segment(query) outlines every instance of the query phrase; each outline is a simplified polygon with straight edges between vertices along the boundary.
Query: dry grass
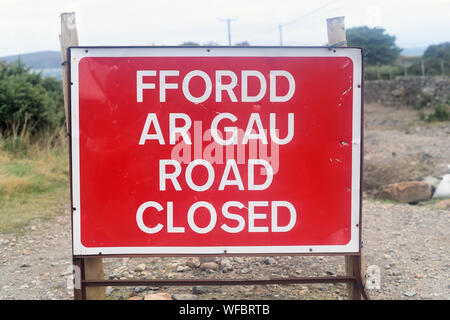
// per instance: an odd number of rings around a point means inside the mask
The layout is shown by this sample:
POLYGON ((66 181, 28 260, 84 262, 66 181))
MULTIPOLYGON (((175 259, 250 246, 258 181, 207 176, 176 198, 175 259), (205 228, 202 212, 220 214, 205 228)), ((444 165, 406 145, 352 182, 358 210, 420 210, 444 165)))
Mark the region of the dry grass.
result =
POLYGON ((388 160, 384 159, 374 160, 373 159, 365 160, 364 169, 364 190, 368 192, 372 192, 383 186, 388 184, 406 181, 420 180, 424 177, 433 174, 432 168, 434 166, 432 158, 424 158, 422 154, 418 153, 418 154, 407 156, 400 156, 388 160))
POLYGON ((67 142, 63 130, 57 132, 44 134, 31 140, 28 136, 4 139, 0 137, 0 233, 20 231, 34 219, 46 219, 64 211, 63 204, 68 205, 69 197, 69 167, 67 142))

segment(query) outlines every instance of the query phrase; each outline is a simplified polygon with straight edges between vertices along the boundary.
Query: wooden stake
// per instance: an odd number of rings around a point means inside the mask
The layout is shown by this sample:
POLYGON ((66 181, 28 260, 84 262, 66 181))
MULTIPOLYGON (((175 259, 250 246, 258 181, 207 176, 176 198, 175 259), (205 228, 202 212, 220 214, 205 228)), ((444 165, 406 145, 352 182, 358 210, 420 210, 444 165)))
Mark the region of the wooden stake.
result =
MULTIPOLYGON (((346 47, 347 46, 345 28, 344 17, 335 17, 327 19, 328 43, 329 47, 335 45, 346 47)), ((361 264, 363 252, 361 248, 361 256, 345 256, 345 267, 347 276, 356 276, 361 277, 362 275, 360 271, 365 267, 361 264)), ((348 283, 347 287, 349 298, 353 300, 361 300, 361 291, 356 287, 354 283, 348 283)))
MULTIPOLYGON (((69 13, 63 13, 60 15, 61 19, 61 33, 59 37, 60 39, 62 66, 62 78, 64 99, 65 115, 67 132, 69 132, 68 122, 69 123, 68 115, 70 81, 68 81, 68 64, 67 49, 72 46, 78 46, 78 39, 76 25, 75 15, 74 11, 69 13)), ((84 265, 85 279, 88 280, 100 280, 104 278, 103 263, 103 258, 93 257, 84 259, 85 267, 84 265)), ((86 287, 86 299, 91 300, 104 300, 106 296, 104 287, 86 287)))
MULTIPOLYGON (((91 258, 84 258, 84 262, 85 280, 103 280, 104 278, 103 262, 102 258, 93 257, 91 258)), ((86 287, 86 300, 106 300, 106 288, 101 286, 97 287, 86 287)))
POLYGON ((59 36, 61 49, 62 71, 62 79, 64 99, 66 126, 67 132, 69 132, 68 121, 68 117, 69 95, 68 91, 69 89, 69 85, 67 77, 68 75, 67 48, 71 46, 78 46, 78 39, 76 26, 75 15, 74 11, 69 13, 63 13, 60 15, 61 19, 61 33, 59 36))
POLYGON ((336 17, 327 19, 328 45, 330 46, 335 45, 339 43, 340 45, 338 46, 347 46, 346 41, 346 35, 345 30, 344 17, 342 16, 340 17, 336 17))

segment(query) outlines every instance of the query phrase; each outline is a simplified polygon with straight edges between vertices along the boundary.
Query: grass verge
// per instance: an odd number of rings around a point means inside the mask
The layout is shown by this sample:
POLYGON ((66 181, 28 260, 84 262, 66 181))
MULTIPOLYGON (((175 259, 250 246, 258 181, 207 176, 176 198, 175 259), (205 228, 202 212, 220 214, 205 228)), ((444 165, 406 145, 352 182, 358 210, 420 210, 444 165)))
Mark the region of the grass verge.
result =
POLYGON ((52 134, 47 133, 31 141, 25 137, 5 138, 0 137, 0 233, 19 232, 34 219, 48 219, 64 211, 69 201, 69 166, 67 141, 64 136, 64 129, 52 134), (23 147, 17 149, 11 149, 11 145, 19 144, 23 147), (17 139, 21 139, 18 143, 17 139))

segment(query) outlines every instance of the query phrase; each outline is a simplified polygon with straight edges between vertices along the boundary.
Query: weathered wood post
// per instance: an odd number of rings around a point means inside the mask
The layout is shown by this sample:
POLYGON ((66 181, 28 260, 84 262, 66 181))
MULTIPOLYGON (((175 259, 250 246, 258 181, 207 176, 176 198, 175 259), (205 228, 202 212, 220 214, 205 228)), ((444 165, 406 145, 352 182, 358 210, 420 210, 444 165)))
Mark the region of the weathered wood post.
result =
MULTIPOLYGON (((61 22, 61 34, 59 35, 61 48, 62 70, 62 78, 66 124, 67 133, 69 130, 68 108, 69 104, 69 86, 70 82, 68 79, 68 68, 69 64, 67 54, 67 49, 72 46, 79 46, 76 24, 75 15, 74 11, 60 14, 61 22)), ((91 258, 84 258, 84 278, 87 280, 100 280, 104 278, 103 263, 103 258, 93 257, 91 258)), ((86 287, 85 299, 92 300, 102 300, 106 298, 105 287, 86 287)))
MULTIPOLYGON (((347 46, 346 35, 345 31, 344 16, 327 19, 328 43, 329 46, 339 46, 343 47, 347 46)), ((364 280, 364 274, 363 253, 361 248, 361 256, 345 256, 345 261, 346 275, 351 276, 360 277, 364 280)), ((349 283, 347 286, 349 297, 350 299, 361 300, 361 292, 354 283, 349 283)))
POLYGON ((60 15, 61 19, 61 33, 59 36, 61 50, 62 70, 62 81, 64 100, 65 115, 67 132, 69 132, 69 123, 68 114, 69 98, 68 73, 67 48, 71 46, 78 46, 78 38, 77 34, 75 17, 75 13, 71 12, 72 13, 63 13, 60 15))

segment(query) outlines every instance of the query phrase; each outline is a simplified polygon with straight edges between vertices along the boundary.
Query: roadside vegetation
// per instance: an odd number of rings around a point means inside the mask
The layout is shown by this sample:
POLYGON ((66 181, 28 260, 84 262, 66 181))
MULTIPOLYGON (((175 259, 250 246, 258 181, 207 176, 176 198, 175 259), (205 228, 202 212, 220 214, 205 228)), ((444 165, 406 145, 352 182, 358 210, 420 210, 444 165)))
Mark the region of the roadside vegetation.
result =
POLYGON ((424 107, 420 107, 419 110, 419 116, 422 121, 431 122, 433 122, 450 121, 450 104, 449 103, 445 104, 438 104, 434 105, 430 108, 426 109, 424 107))
POLYGON ((31 73, 29 69, 19 61, 8 64, 0 62, 0 233, 20 231, 34 219, 46 219, 62 211, 64 203, 68 204, 69 190, 69 180, 68 147, 64 124, 64 112, 61 83, 53 78, 44 78, 39 74, 31 73))

